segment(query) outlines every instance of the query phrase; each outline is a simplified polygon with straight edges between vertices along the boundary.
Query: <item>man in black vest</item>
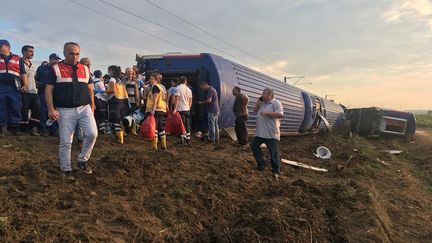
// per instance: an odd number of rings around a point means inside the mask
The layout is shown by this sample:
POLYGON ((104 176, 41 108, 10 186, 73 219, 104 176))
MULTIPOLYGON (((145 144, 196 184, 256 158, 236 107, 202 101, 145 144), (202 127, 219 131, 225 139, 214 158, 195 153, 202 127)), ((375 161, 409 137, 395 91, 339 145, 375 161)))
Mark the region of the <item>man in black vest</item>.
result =
POLYGON ((73 42, 69 42, 64 45, 64 53, 65 59, 61 62, 52 66, 51 75, 46 85, 45 91, 48 110, 48 115, 51 120, 58 120, 59 125, 60 145, 59 150, 60 164, 63 176, 67 179, 72 180, 74 179, 71 173, 71 151, 73 136, 78 123, 84 134, 84 139, 82 148, 78 158, 78 165, 81 170, 88 174, 93 173, 87 163, 96 141, 97 135, 97 128, 94 116, 94 105, 93 86, 88 67, 79 63, 80 48, 78 44, 73 42))

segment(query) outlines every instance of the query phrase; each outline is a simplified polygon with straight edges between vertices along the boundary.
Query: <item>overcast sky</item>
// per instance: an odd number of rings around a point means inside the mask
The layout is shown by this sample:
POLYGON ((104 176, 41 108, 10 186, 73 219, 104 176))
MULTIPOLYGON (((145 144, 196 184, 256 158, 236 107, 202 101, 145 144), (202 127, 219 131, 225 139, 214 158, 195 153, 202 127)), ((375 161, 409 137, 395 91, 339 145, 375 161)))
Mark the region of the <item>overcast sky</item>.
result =
POLYGON ((135 54, 157 54, 169 52, 197 53, 202 52, 214 53, 261 71, 281 80, 286 76, 303 75, 307 78, 299 83, 313 83, 301 87, 322 96, 328 95, 337 101, 353 107, 377 106, 398 109, 431 109, 432 73, 432 0, 248 0, 221 0, 215 1, 199 0, 150 0, 155 4, 176 14, 207 31, 253 54, 266 62, 259 60, 184 23, 143 0, 72 0, 101 12, 107 16, 99 15, 68 0, 1 0, 2 12, 0 16, 0 39, 8 39, 11 43, 13 52, 18 53, 22 45, 30 44, 36 47, 35 60, 45 60, 51 52, 55 52, 62 56, 61 49, 64 42, 75 41, 81 44, 81 57, 89 56, 94 65, 91 69, 101 69, 105 72, 108 65, 117 64, 123 67, 135 65, 135 54), (116 5, 154 22, 168 27, 218 49, 213 49, 109 6, 101 1, 116 5), (164 42, 150 35, 156 36, 171 43, 164 42), (134 27, 130 27, 113 20, 120 21, 134 27))

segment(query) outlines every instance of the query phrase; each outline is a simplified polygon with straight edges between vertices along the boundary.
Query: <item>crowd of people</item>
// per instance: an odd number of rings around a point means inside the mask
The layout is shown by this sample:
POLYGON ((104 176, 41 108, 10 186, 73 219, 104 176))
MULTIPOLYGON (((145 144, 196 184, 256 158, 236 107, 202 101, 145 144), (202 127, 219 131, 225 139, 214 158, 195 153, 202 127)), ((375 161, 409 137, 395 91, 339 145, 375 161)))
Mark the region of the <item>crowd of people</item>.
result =
MULTIPOLYGON (((122 72, 121 66, 110 65, 105 76, 100 69, 91 72, 91 62, 89 58, 80 58, 80 45, 74 42, 66 42, 63 48, 64 60, 54 53, 36 69, 31 61, 35 51, 33 46, 26 45, 21 48, 22 56, 11 53, 10 44, 7 40, 0 40, 0 136, 4 136, 7 131, 16 136, 25 133, 35 136, 58 136, 60 140, 59 151, 60 168, 63 176, 72 180, 71 151, 74 135, 81 150, 77 160, 79 168, 90 175, 92 171, 88 163, 98 135, 102 134, 114 137, 119 144, 124 144, 125 133, 137 136, 142 122, 151 115, 155 118, 156 132, 155 137, 151 139, 151 148, 165 150, 167 145, 165 126, 167 115, 179 113, 185 130, 179 136, 180 143, 190 147, 193 118, 191 114, 194 104, 206 108, 202 115, 206 115, 207 121, 206 128, 199 131, 197 135, 214 144, 219 144, 219 121, 220 110, 217 90, 204 81, 199 83, 199 88, 204 95, 196 101, 186 76, 172 78, 169 90, 163 83, 163 77, 161 73, 141 74, 136 66, 127 68, 122 72)), ((279 161, 280 119, 284 117, 281 103, 274 98, 273 90, 265 89, 262 96, 255 105, 254 111, 257 115, 256 126, 256 135, 250 145, 257 162, 257 171, 264 171, 265 161, 260 146, 265 143, 270 154, 273 174, 279 176, 279 161)), ((240 147, 249 147, 247 124, 249 99, 238 86, 231 91, 235 97, 233 105, 233 112, 235 116, 235 130, 240 147)))

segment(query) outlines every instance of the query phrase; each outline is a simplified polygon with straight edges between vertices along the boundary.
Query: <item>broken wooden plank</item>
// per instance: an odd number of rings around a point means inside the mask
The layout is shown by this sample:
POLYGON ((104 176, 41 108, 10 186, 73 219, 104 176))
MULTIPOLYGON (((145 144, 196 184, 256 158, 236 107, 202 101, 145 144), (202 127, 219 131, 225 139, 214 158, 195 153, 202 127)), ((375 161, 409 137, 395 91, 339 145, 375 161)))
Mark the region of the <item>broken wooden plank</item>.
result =
POLYGON ((283 159, 281 159, 282 162, 287 164, 303 168, 305 168, 317 171, 324 172, 328 172, 328 170, 323 168, 320 168, 312 166, 299 162, 283 159))

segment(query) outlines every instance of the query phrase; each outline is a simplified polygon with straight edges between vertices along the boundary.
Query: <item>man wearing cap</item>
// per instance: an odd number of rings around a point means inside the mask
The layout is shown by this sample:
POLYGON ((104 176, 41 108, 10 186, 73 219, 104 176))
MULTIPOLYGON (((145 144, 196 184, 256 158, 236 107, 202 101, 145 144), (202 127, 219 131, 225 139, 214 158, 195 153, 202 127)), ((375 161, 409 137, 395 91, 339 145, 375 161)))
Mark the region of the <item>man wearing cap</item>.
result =
POLYGON ((34 55, 34 47, 29 45, 22 46, 22 53, 23 57, 22 59, 24 63, 27 77, 28 85, 28 90, 22 93, 22 107, 21 111, 22 119, 22 127, 24 131, 29 133, 32 135, 38 136, 40 134, 34 130, 39 127, 40 119, 40 101, 38 95, 38 91, 37 86, 35 80, 35 69, 33 64, 31 60, 34 55), (29 111, 31 111, 31 115, 29 119, 29 111))
POLYGON ((48 115, 51 120, 58 120, 59 126, 60 143, 59 150, 60 165, 63 176, 69 180, 73 180, 71 164, 71 154, 72 142, 76 126, 79 125, 84 134, 84 139, 82 148, 78 158, 78 167, 85 173, 90 174, 93 172, 87 163, 90 157, 97 138, 97 128, 94 116, 94 107, 93 86, 88 67, 79 62, 80 47, 77 43, 71 42, 67 42, 64 46, 64 51, 65 60, 53 65, 46 86, 46 99, 48 110, 48 115))
POLYGON ((19 56, 11 53, 9 41, 1 39, 0 42, 0 136, 3 135, 4 129, 6 125, 11 129, 13 134, 16 135, 18 131, 21 120, 21 104, 22 106, 20 91, 24 92, 28 90, 27 79, 24 64, 19 56))
POLYGON ((54 54, 49 55, 49 61, 48 65, 43 65, 39 66, 36 72, 35 78, 38 89, 38 94, 40 101, 41 106, 40 127, 40 131, 41 135, 47 135, 48 132, 51 135, 55 135, 58 127, 58 123, 54 122, 49 128, 46 124, 47 119, 48 121, 48 110, 46 101, 45 96, 45 89, 48 79, 51 68, 51 66, 59 62, 61 59, 57 54, 53 53, 54 54))

